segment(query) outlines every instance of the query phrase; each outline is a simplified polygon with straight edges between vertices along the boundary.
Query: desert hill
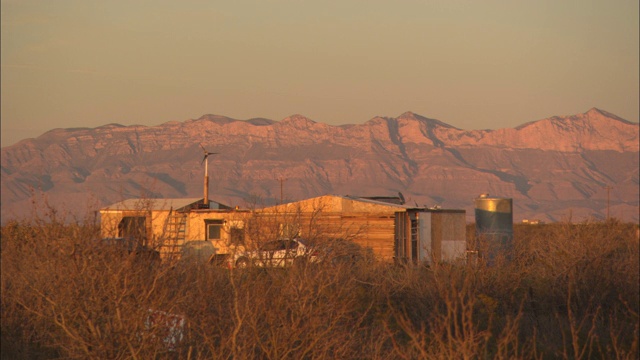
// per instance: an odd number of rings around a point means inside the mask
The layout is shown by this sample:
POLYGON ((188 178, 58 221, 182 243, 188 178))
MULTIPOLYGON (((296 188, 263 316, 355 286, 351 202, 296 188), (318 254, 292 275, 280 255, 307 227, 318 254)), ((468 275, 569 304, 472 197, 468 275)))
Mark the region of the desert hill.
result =
POLYGON ((514 198, 514 220, 537 219, 548 221, 602 218, 607 214, 607 186, 610 190, 609 210, 611 215, 629 221, 638 221, 639 189, 639 125, 594 108, 585 113, 569 116, 558 116, 526 123, 518 127, 493 130, 463 130, 440 121, 409 112, 396 117, 376 117, 362 124, 334 126, 316 122, 301 115, 293 115, 279 121, 260 118, 240 120, 218 115, 205 115, 197 119, 169 122, 156 126, 110 124, 95 128, 54 129, 35 139, 28 139, 1 149, 2 221, 29 215, 34 208, 33 195, 77 215, 126 198, 144 196, 170 198, 203 196, 202 144, 208 151, 221 153, 209 158, 211 198, 227 204, 244 206, 248 203, 271 204, 283 199, 294 200, 326 194, 370 196, 392 196, 401 191, 410 204, 466 209, 470 220, 473 216, 473 199, 481 193, 514 198), (280 194, 280 178, 284 189, 280 194))

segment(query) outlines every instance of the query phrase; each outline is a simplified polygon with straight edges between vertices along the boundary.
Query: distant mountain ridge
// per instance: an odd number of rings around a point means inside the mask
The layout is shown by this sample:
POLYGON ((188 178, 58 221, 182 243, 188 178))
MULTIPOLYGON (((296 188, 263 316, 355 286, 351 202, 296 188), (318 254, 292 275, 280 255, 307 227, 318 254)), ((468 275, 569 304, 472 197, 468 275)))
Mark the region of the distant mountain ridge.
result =
POLYGON ((50 202, 80 214, 93 206, 102 206, 131 197, 147 196, 171 198, 200 196, 202 192, 201 144, 209 150, 221 153, 210 158, 211 198, 233 205, 244 205, 245 200, 260 198, 267 204, 280 200, 280 178, 285 179, 283 197, 292 200, 332 193, 346 195, 383 196, 402 192, 408 201, 420 205, 465 208, 468 216, 473 216, 473 199, 481 193, 513 198, 515 219, 534 218, 553 222, 568 216, 576 218, 602 218, 607 212, 607 193, 605 187, 610 186, 609 210, 612 216, 638 221, 638 183, 639 125, 593 107, 583 114, 553 117, 526 123, 517 127, 493 130, 465 130, 408 111, 397 117, 376 117, 362 124, 334 126, 316 122, 301 115, 292 115, 280 121, 261 118, 242 120, 208 114, 192 120, 169 122, 155 126, 109 124, 95 128, 54 129, 35 139, 27 139, 2 149, 2 220, 29 214, 33 190, 44 192, 50 202))

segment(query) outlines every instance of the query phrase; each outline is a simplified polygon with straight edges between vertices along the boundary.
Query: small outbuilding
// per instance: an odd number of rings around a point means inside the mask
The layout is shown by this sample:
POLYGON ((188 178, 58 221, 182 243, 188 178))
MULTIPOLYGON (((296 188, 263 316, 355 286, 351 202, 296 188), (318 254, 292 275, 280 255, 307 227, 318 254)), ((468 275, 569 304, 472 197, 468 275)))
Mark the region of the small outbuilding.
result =
POLYGON ((429 265, 445 262, 453 262, 465 259, 467 251, 465 210, 449 209, 436 209, 412 208, 395 214, 395 255, 399 261, 407 263, 425 263, 429 265))
POLYGON ((179 253, 181 247, 188 238, 190 214, 198 209, 206 208, 210 213, 228 213, 232 209, 224 204, 212 201, 205 205, 202 198, 164 199, 134 199, 121 201, 100 209, 101 227, 101 237, 106 238, 124 238, 133 239, 140 245, 159 250, 163 257, 175 253, 179 253))

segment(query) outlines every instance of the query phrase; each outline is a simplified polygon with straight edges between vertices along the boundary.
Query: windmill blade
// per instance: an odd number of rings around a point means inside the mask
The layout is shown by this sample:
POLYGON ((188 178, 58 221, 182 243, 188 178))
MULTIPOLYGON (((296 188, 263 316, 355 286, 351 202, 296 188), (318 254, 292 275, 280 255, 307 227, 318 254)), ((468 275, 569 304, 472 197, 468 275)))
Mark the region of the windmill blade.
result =
POLYGON ((201 164, 205 164, 204 163, 207 159, 209 155, 214 155, 219 153, 215 152, 211 152, 207 151, 207 149, 201 144, 203 143, 199 143, 199 145, 203 151, 204 152, 204 156, 202 160, 201 164))

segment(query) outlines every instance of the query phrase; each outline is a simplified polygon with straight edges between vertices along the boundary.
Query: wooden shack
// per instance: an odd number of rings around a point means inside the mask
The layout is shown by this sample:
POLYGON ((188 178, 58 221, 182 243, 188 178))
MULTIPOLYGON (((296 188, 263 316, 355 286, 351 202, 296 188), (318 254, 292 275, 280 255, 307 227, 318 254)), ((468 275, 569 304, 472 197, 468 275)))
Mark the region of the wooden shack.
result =
POLYGON ((405 211, 406 207, 399 204, 357 197, 333 195, 326 195, 318 197, 290 203, 265 208, 257 211, 253 221, 257 224, 250 226, 258 231, 249 230, 251 238, 259 242, 262 237, 270 238, 299 236, 314 241, 329 241, 333 239, 345 239, 350 240, 364 247, 370 248, 378 258, 390 260, 394 257, 394 229, 395 213, 405 211))

